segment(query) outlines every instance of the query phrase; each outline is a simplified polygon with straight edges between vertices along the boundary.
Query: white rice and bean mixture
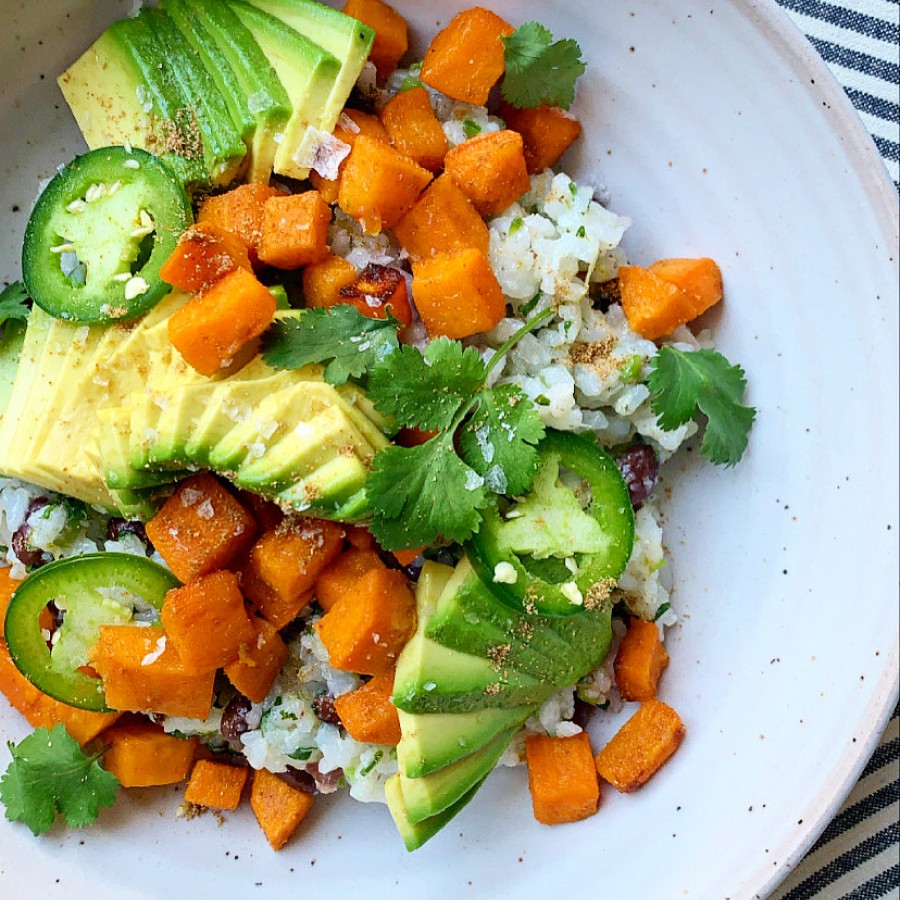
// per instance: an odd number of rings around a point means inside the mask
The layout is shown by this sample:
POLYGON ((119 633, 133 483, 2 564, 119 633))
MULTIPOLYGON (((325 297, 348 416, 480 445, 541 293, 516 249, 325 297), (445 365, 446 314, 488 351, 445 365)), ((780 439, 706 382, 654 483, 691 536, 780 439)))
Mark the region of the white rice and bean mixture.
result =
MULTIPOLYGON (((562 430, 594 433, 603 445, 614 450, 641 441, 664 463, 698 428, 693 422, 675 431, 662 431, 650 407, 650 393, 643 381, 658 346, 632 332, 620 305, 598 303, 596 287, 613 279, 626 259, 620 243, 630 223, 606 208, 593 185, 578 184, 564 174, 549 171, 532 177, 530 193, 490 222, 490 261, 508 301, 510 313, 493 331, 469 342, 487 357, 522 326, 527 318, 554 304, 559 316, 546 326, 522 339, 492 375, 493 382, 516 383, 535 403, 546 425, 562 430)), ((223 688, 207 721, 168 718, 162 724, 171 733, 200 736, 210 744, 229 748, 244 755, 252 767, 289 774, 326 794, 348 786, 350 795, 361 802, 384 802, 384 782, 398 770, 394 748, 356 742, 340 727, 331 705, 334 698, 359 687, 360 678, 330 667, 327 652, 311 626, 319 614, 314 604, 294 629, 290 659, 264 703, 254 705, 223 688)), ((160 557, 149 549, 142 534, 72 501, 15 480, 0 478, 0 560, 10 563, 12 577, 23 577, 27 567, 36 561, 107 550, 160 557)), ((617 592, 627 612, 667 628, 676 621, 665 582, 666 562, 659 514, 651 495, 637 509, 635 547, 617 592)), ((582 730, 574 721, 577 700, 604 707, 619 704, 613 680, 611 651, 605 666, 547 701, 500 761, 507 766, 524 762, 524 735, 532 731, 567 737, 582 730)), ((351 261, 360 271, 370 263, 403 267, 405 255, 389 234, 365 236, 356 221, 337 210, 331 229, 332 252, 351 261)), ((452 101, 432 91, 433 103, 452 147, 480 132, 500 130, 504 124, 484 109, 452 101)), ((416 70, 397 71, 376 101, 384 103, 416 70)), ((669 341, 684 350, 697 349, 702 343, 684 326, 669 341)), ((410 341, 420 343, 427 339, 420 325, 412 326, 410 341)), ((625 632, 625 621, 614 619, 614 646, 625 632)))

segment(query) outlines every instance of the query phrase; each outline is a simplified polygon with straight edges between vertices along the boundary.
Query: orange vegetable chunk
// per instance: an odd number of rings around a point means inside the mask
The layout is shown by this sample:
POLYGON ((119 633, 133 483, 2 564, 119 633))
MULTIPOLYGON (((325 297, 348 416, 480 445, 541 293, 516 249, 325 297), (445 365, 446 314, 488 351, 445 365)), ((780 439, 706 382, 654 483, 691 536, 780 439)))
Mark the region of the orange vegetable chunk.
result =
POLYGON ((2 567, 0 570, 0 639, 4 634, 6 612, 13 595, 22 581, 11 577, 11 567, 2 567))
POLYGON ((39 692, 39 696, 36 703, 25 717, 34 728, 45 727, 50 729, 57 724, 62 724, 73 738, 81 745, 88 744, 118 720, 121 716, 120 712, 104 713, 78 709, 39 692))
POLYGON ((356 270, 352 263, 340 257, 330 256, 319 262, 305 267, 302 274, 303 292, 307 308, 328 308, 342 303, 341 290, 353 285, 357 276, 356 270))
POLYGON ((215 671, 196 673, 188 672, 161 627, 101 626, 99 642, 91 649, 89 656, 90 665, 96 670, 103 680, 107 705, 114 710, 155 713, 190 718, 205 719, 211 710, 215 671))
POLYGON ((329 653, 331 665, 338 669, 371 675, 380 674, 394 667, 398 655, 415 628, 415 598, 404 575, 400 571, 386 569, 373 569, 362 575, 353 594, 342 596, 316 624, 315 628, 329 653))
POLYGON ((179 783, 187 777, 198 745, 197 738, 182 739, 166 734, 161 727, 150 722, 133 722, 114 726, 105 732, 104 740, 109 746, 102 759, 103 766, 117 777, 123 787, 129 788, 159 786, 179 783))
POLYGON ((360 742, 395 746, 400 741, 401 733, 399 717, 396 709, 390 699, 393 689, 395 670, 391 669, 376 676, 360 687, 353 691, 335 698, 334 706, 343 726, 353 739, 360 742))
POLYGON ((356 140, 341 177, 338 203, 345 213, 359 220, 367 233, 374 234, 393 227, 413 205, 432 179, 432 174, 387 144, 361 134, 356 140))
POLYGON ((596 767, 601 777, 622 792, 631 792, 643 786, 673 754, 681 744, 685 731, 681 719, 673 709, 658 699, 644 702, 596 757, 596 767))
POLYGON ((386 319, 388 311, 404 326, 408 327, 413 321, 412 311, 409 301, 406 277, 399 269, 372 263, 368 265, 352 284, 340 289, 338 302, 353 305, 367 318, 378 319, 386 319))
POLYGON ((197 223, 210 223, 238 235, 247 245, 251 261, 255 264, 257 260, 257 249, 262 235, 263 213, 266 201, 272 197, 284 195, 281 190, 261 183, 253 183, 239 186, 227 192, 207 197, 200 206, 197 217, 197 223))
POLYGON ((428 91, 421 86, 400 93, 390 100, 381 113, 381 118, 396 148, 424 168, 434 172, 442 168, 449 145, 442 126, 434 111, 428 91))
POLYGON ((271 323, 276 311, 276 301, 269 289, 260 283, 250 271, 236 269, 213 284, 206 292, 197 295, 172 315, 168 323, 169 339, 188 364, 202 374, 212 376, 228 366, 243 347, 263 333, 271 323))
POLYGON ((669 662, 669 657, 661 640, 658 625, 636 618, 631 618, 627 631, 617 651, 614 663, 616 683, 622 698, 627 701, 644 701, 656 698, 658 683, 662 673, 669 662))
POLYGON ((376 545, 375 540, 370 531, 364 526, 355 525, 346 527, 346 541, 351 547, 359 549, 374 549, 376 545))
POLYGON ((400 60, 405 54, 408 48, 408 25, 406 19, 392 7, 381 0, 347 0, 344 10, 345 14, 357 19, 372 28, 376 34, 374 43, 369 57, 376 67, 379 82, 383 83, 397 67, 400 60))
POLYGON ((404 550, 392 551, 392 554, 401 567, 408 567, 427 549, 426 545, 421 547, 406 549, 404 550))
POLYGON ((257 533, 257 526, 253 516, 216 477, 209 473, 199 473, 181 483, 175 493, 146 525, 147 535, 175 575, 183 582, 192 581, 217 570, 230 567, 252 545, 257 533))
POLYGON ((488 227, 467 196, 457 185, 452 175, 444 173, 429 186, 409 212, 394 227, 394 235, 413 259, 427 258, 436 254, 466 249, 477 249, 487 257, 490 239, 488 227))
POLYGON ((186 802, 206 808, 229 811, 235 810, 239 806, 243 790, 250 772, 248 768, 234 766, 212 760, 200 759, 194 765, 184 796, 186 802))
POLYGON ((236 689, 255 703, 261 703, 269 693, 277 676, 287 661, 290 652, 273 624, 258 616, 252 616, 250 620, 254 631, 254 637, 240 646, 237 660, 224 667, 225 674, 236 689))
POLYGON ((529 785, 535 818, 545 826, 577 821, 590 817, 597 812, 600 800, 599 784, 590 742, 586 731, 569 737, 552 737, 545 735, 531 735, 526 740, 526 756, 529 785))
POLYGON ((279 629, 292 622, 313 598, 312 590, 320 573, 341 551, 343 544, 343 530, 338 524, 322 520, 289 516, 276 530, 265 533, 251 549, 248 561, 243 571, 242 586, 247 597, 253 601, 264 618, 279 629))
POLYGON ((296 831, 314 804, 314 797, 287 784, 276 775, 264 769, 255 772, 250 795, 250 803, 255 816, 272 848, 277 851, 284 847, 296 831))
POLYGON ((214 224, 207 222, 191 226, 181 236, 172 254, 160 269, 160 278, 174 287, 188 293, 199 293, 229 273, 239 268, 250 270, 251 266, 247 244, 241 237, 214 224))
POLYGON ((371 549, 360 549, 352 547, 340 555, 318 575, 315 586, 315 596, 321 608, 327 612, 344 596, 352 595, 360 578, 368 571, 385 567, 378 553, 371 549))
POLYGON ((474 7, 460 13, 434 38, 425 55, 420 76, 423 82, 452 98, 478 106, 486 106, 491 89, 505 72, 504 46, 501 38, 511 36, 515 29, 497 15, 481 7, 474 7))
POLYGON ((220 570, 168 592, 159 617, 168 638, 172 642, 185 668, 197 672, 213 671, 223 667, 237 659, 241 645, 253 639, 255 633, 245 607, 244 598, 238 586, 238 576, 231 572, 220 570))
POLYGON ((504 131, 483 133, 451 149, 445 159, 445 167, 482 216, 496 215, 502 212, 529 190, 530 182, 525 159, 523 137, 515 131, 504 131))
POLYGON ((459 339, 490 330, 498 324, 505 314, 506 302, 501 288, 486 256, 477 250, 470 249, 436 255, 413 264, 413 294, 415 303, 424 324, 432 337, 445 336, 459 339))
POLYGON ((505 121, 508 128, 519 133, 523 138, 525 158, 528 174, 536 174, 554 166, 566 151, 581 135, 582 127, 578 120, 558 107, 542 106, 531 109, 519 109, 504 103, 500 110, 500 115, 505 121))
POLYGON ((332 215, 331 209, 317 190, 270 198, 265 204, 261 239, 258 250, 260 261, 280 269, 296 269, 308 264, 319 262, 328 256, 328 230, 332 215))
POLYGON ((622 305, 631 327, 643 337, 653 340, 666 336, 680 326, 693 320, 721 301, 724 296, 721 273, 717 264, 712 259, 702 258, 693 260, 680 259, 662 260, 649 267, 626 266, 619 269, 619 286, 622 305))

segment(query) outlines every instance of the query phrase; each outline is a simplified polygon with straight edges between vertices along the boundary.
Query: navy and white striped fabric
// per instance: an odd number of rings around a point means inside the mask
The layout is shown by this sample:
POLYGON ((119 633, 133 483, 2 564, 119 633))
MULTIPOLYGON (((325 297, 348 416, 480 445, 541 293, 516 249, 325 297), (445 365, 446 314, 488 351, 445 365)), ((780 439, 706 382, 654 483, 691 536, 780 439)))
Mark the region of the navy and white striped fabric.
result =
MULTIPOLYGON (((886 734, 840 813, 827 828, 808 856, 774 895, 771 900, 871 900, 900 897, 900 719, 896 710, 886 734)), ((900 0, 777 0, 779 4, 811 41, 845 90, 879 150, 891 179, 900 188, 900 0)))

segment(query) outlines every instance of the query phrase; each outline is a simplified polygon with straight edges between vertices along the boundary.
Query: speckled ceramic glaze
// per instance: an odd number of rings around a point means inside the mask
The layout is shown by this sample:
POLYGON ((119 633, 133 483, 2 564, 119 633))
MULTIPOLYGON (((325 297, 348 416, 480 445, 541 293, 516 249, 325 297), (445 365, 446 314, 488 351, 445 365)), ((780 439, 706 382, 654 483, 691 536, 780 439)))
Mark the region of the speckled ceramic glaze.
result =
MULTIPOLYGON (((533 822, 523 770, 497 772, 475 801, 446 831, 413 856, 404 851, 385 808, 325 799, 287 850, 272 854, 247 808, 219 827, 213 816, 176 820, 179 789, 131 793, 86 833, 59 831, 35 840, 24 827, 0 822, 0 896, 22 900, 59 896, 101 899, 311 896, 418 898, 604 896, 642 900, 748 898, 766 894, 826 824, 861 767, 897 698, 897 201, 873 147, 824 67, 771 4, 749 0, 496 0, 494 8, 515 24, 538 17, 559 35, 578 37, 591 64, 576 105, 587 135, 567 163, 582 178, 608 187, 612 207, 635 221, 624 244, 636 262, 663 256, 711 255, 723 264, 728 296, 712 323, 720 349, 746 367, 759 417, 748 456, 734 471, 717 470, 692 458, 669 472, 665 510, 681 625, 670 634, 672 662, 662 693, 686 720, 687 738, 679 754, 645 790, 626 797, 606 789, 600 814, 586 823, 549 829, 533 822)), ((133 3, 110 0, 4 0, 0 53, 0 277, 18 278, 20 238, 39 183, 83 146, 53 78, 133 3)), ((466 4, 396 1, 424 36, 466 4)), ((0 737, 17 741, 27 732, 23 722, 0 701, 0 737)), ((594 734, 598 744, 620 724, 610 718, 594 734)))

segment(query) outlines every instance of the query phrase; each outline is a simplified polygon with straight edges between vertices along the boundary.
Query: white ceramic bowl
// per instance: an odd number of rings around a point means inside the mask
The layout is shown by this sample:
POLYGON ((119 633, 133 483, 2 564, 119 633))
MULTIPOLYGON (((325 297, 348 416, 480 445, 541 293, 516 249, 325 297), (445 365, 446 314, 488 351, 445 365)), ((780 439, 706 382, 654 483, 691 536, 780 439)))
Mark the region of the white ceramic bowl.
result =
MULTIPOLYGON (((415 855, 406 855, 384 808, 322 801, 290 848, 275 856, 245 809, 219 828, 211 816, 188 822, 173 819, 179 790, 147 791, 124 797, 93 829, 34 838, 22 826, 0 823, 0 895, 19 898, 55 896, 106 898, 286 896, 291 893, 404 898, 608 896, 636 899, 753 897, 768 894, 831 817, 865 761, 895 701, 897 666, 897 196, 850 106, 817 57, 769 1, 757 0, 565 0, 495 0, 494 8, 515 24, 538 18, 560 35, 578 38, 591 65, 576 105, 587 136, 567 162, 582 178, 608 185, 614 209, 634 219, 626 247, 637 262, 673 255, 710 255, 721 261, 727 282, 727 301, 713 322, 721 350, 746 367, 759 417, 747 458, 732 472, 689 461, 669 473, 666 511, 682 624, 672 635, 663 696, 683 714, 689 734, 680 753, 646 789, 628 797, 606 789, 600 814, 586 823, 550 829, 533 823, 523 771, 496 773, 474 803, 448 829, 415 855)), ((53 78, 97 37, 103 25, 134 5, 112 0, 5 0, 0 49, 0 277, 19 277, 19 240, 39 182, 82 147, 53 78)), ((423 36, 466 3, 397 1, 423 36)), ((0 701, 0 735, 16 741, 27 732, 19 718, 0 701)), ((600 739, 618 725, 610 720, 596 735, 600 739)))

